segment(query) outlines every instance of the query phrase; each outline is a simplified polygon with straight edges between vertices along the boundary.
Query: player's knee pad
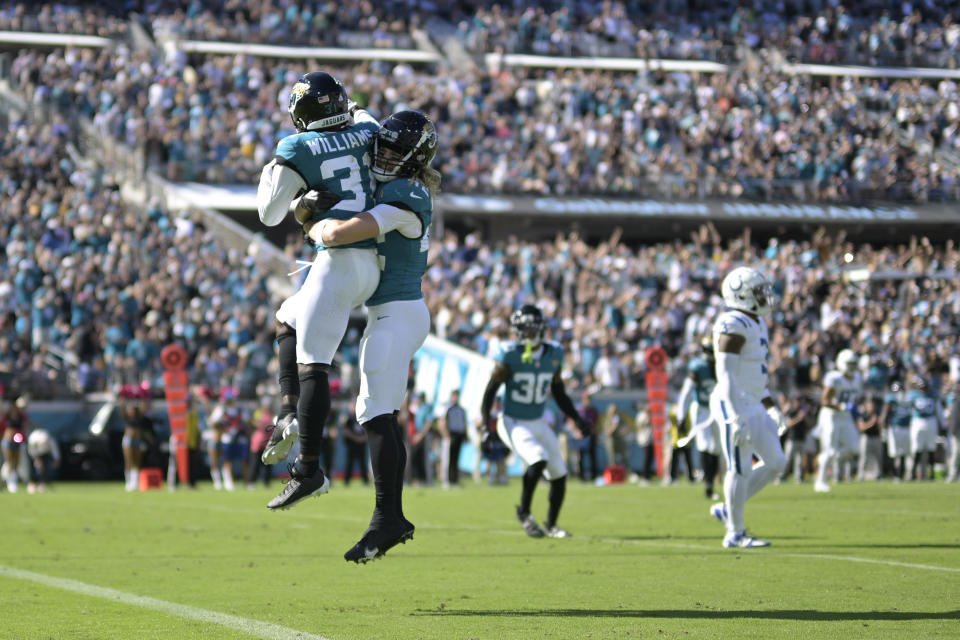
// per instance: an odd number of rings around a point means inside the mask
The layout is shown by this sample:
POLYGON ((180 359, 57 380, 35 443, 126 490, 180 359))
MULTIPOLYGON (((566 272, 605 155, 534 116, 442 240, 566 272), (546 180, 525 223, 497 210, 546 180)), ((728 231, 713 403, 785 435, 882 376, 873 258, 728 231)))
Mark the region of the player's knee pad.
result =
POLYGON ((320 417, 324 420, 330 408, 330 396, 327 372, 329 366, 320 364, 298 365, 299 378, 301 393, 297 411, 304 417, 312 415, 320 417))
POLYGON ((363 346, 360 361, 360 365, 363 372, 368 375, 375 374, 383 370, 389 359, 389 355, 393 340, 392 334, 387 331, 374 331, 366 337, 363 346))
POLYGON ((298 364, 298 373, 302 382, 306 378, 315 377, 319 374, 326 377, 331 365, 320 363, 313 363, 309 364, 298 364))

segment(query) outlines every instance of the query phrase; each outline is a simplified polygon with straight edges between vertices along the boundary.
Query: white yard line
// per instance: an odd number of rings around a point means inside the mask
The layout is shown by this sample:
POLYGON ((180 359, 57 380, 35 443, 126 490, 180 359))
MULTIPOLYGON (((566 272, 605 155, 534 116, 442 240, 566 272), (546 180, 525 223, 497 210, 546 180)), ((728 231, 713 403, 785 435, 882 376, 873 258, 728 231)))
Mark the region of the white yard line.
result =
POLYGON ((61 578, 0 565, 0 576, 33 582, 87 596, 96 597, 153 610, 183 618, 221 626, 246 633, 265 640, 330 640, 325 637, 269 623, 191 606, 166 601, 94 585, 66 578, 61 578))

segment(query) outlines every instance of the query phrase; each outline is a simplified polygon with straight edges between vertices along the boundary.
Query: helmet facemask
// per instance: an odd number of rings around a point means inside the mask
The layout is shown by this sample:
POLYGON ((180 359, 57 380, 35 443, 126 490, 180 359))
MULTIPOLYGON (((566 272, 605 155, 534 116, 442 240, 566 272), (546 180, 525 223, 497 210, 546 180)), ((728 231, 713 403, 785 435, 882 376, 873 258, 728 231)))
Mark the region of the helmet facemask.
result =
MULTIPOLYGON (((416 149, 404 150, 401 145, 394 142, 390 142, 379 134, 374 140, 374 161, 371 170, 376 180, 382 182, 388 182, 398 178, 411 176, 416 173, 416 167, 407 164, 416 149)), ((386 132, 395 134, 397 132, 386 132)))
POLYGON ((738 267, 732 271, 725 277, 721 288, 724 301, 728 307, 754 314, 761 317, 768 316, 776 299, 770 282, 759 272, 748 267, 738 267))
POLYGON ((436 129, 432 122, 419 112, 407 111, 395 114, 384 121, 374 140, 372 173, 377 181, 388 182, 401 177, 412 177, 428 166, 435 156, 437 145, 437 136, 436 129))
POLYGON ((545 325, 543 318, 538 309, 533 308, 522 308, 514 312, 511 317, 510 322, 513 329, 516 333, 517 339, 525 344, 528 352, 536 349, 542 344, 545 325))

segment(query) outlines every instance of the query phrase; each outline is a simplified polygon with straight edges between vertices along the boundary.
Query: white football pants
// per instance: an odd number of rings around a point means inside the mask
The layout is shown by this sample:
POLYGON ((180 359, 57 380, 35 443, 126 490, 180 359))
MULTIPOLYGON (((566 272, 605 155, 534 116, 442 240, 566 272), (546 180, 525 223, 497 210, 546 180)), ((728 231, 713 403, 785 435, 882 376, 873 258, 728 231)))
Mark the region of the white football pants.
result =
POLYGON ((407 386, 410 361, 417 350, 423 343, 430 329, 430 315, 424 299, 404 301, 396 301, 368 307, 367 312, 367 325, 360 343, 360 387, 356 408, 358 422, 362 424, 379 415, 389 414, 401 408, 407 386))
POLYGON ((743 428, 747 430, 749 441, 739 446, 733 445, 731 430, 727 420, 731 413, 725 403, 716 396, 711 396, 711 411, 716 421, 720 426, 721 446, 727 466, 724 482, 725 499, 728 515, 725 525, 729 533, 744 532, 744 513, 746 501, 758 492, 783 471, 787 462, 777 433, 777 425, 767 413, 762 403, 758 402, 748 407, 741 416, 745 423, 743 428), (755 453, 761 461, 753 466, 752 458, 755 453))
POLYGON ((371 296, 378 286, 380 272, 375 249, 345 248, 334 248, 317 252, 307 278, 300 289, 292 296, 284 301, 276 314, 276 319, 290 326, 297 331, 297 364, 331 364, 346 331, 351 310, 363 304, 371 296))
POLYGON ((549 480, 555 480, 565 476, 567 472, 566 466, 557 436, 542 417, 534 420, 518 419, 502 414, 498 420, 497 430, 500 438, 528 467, 540 461, 546 461, 547 465, 543 474, 549 480))

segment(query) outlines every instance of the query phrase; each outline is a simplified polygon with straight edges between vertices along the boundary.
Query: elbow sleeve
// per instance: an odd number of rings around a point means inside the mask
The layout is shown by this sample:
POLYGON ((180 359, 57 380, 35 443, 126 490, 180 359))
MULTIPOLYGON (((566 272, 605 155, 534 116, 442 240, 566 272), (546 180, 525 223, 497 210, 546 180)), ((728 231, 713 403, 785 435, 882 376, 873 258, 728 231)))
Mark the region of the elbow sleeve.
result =
POLYGON ((301 177, 290 169, 271 161, 263 168, 257 194, 257 201, 258 213, 262 223, 267 226, 275 226, 281 223, 288 212, 292 201, 298 192, 306 186, 301 177))

